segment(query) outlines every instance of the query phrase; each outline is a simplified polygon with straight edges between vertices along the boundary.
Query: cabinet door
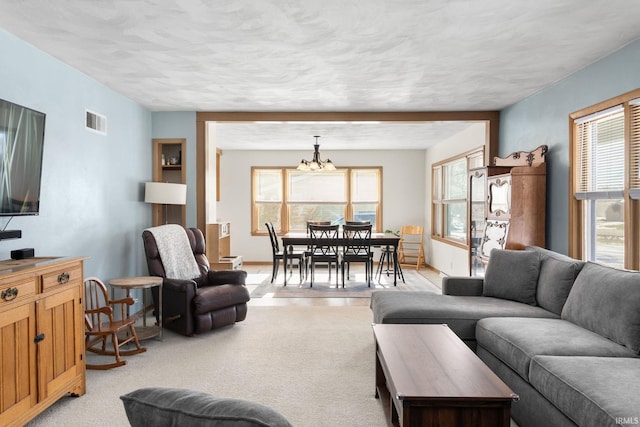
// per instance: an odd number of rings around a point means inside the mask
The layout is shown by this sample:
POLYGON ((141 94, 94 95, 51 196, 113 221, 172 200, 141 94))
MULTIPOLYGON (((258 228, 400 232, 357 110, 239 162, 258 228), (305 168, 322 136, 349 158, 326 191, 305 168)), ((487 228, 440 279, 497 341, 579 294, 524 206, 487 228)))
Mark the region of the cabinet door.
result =
POLYGON ((494 220, 490 220, 486 222, 485 232, 481 248, 481 256, 488 260, 493 249, 504 249, 506 244, 507 237, 509 230, 509 221, 494 220))
MULTIPOLYGON (((74 285, 63 291, 51 293, 37 302, 37 333, 42 339, 37 345, 38 364, 39 368, 38 376, 39 382, 39 399, 43 400, 61 390, 71 391, 73 384, 83 375, 84 369, 83 353, 84 347, 84 331, 82 305, 80 301, 80 287, 74 285)), ((78 394, 84 394, 84 384, 82 383, 74 392, 78 394)))
POLYGON ((35 333, 35 307, 32 301, 0 312, 0 362, 1 367, 0 376, 0 425, 6 425, 37 404, 36 374, 36 350, 34 341, 35 333))
POLYGON ((511 177, 508 175, 505 176, 493 177, 488 180, 488 218, 508 219, 511 212, 511 177))
POLYGON ((470 272, 471 276, 484 276, 484 266, 480 251, 485 230, 487 213, 486 210, 486 168, 471 171, 469 184, 470 186, 470 211, 469 215, 470 221, 469 237, 470 255, 470 272))

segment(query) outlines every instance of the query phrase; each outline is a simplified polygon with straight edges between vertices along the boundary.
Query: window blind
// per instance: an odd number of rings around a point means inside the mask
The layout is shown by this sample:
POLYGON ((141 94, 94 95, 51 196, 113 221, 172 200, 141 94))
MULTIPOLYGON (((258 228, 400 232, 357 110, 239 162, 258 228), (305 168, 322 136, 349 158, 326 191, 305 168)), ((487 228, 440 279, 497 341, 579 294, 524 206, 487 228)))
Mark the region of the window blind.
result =
POLYGON ((577 141, 575 145, 575 158, 578 159, 576 179, 576 194, 595 192, 623 191, 624 185, 624 109, 621 106, 585 117, 575 122, 577 141))
POLYGON ((629 104, 630 133, 629 138, 629 163, 628 167, 629 173, 629 194, 632 199, 640 199, 640 99, 633 99, 629 104))

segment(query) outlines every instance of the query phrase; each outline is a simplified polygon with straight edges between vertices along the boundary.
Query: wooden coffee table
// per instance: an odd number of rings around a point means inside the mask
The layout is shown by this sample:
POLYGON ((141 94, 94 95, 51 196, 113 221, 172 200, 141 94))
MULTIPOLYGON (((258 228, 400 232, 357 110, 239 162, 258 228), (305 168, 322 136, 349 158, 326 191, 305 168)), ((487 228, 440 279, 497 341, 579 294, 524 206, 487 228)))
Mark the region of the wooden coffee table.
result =
POLYGON ((403 426, 473 426, 484 427, 509 426, 511 401, 519 398, 449 329, 447 325, 399 324, 375 324, 373 328, 376 346, 376 397, 381 399, 389 424, 403 426))

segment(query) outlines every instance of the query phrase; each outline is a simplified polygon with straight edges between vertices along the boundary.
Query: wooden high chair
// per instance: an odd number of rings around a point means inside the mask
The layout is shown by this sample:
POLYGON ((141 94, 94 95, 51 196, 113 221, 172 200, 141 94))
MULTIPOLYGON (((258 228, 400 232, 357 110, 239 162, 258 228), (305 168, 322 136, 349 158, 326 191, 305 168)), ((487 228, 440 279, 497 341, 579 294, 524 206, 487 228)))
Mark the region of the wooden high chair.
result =
POLYGON ((398 249, 398 259, 400 264, 415 264, 417 271, 420 267, 420 266, 426 263, 424 254, 423 241, 424 227, 416 225, 407 225, 401 227, 399 244, 398 249))

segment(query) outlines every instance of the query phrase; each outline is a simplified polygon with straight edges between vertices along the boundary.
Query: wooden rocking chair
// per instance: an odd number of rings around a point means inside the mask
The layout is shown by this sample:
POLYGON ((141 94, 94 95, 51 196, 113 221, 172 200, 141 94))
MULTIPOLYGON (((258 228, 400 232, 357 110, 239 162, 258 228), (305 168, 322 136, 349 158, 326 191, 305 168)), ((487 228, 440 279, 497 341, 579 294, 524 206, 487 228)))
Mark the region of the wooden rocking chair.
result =
POLYGON ((87 364, 85 368, 106 370, 127 364, 119 357, 145 352, 146 348, 140 346, 134 326, 135 318, 128 317, 125 308, 135 303, 131 297, 110 301, 106 286, 98 278, 90 277, 84 280, 85 286, 85 343, 87 351, 100 355, 115 356, 115 362, 107 364, 97 365, 87 364), (136 348, 131 350, 120 351, 121 346, 132 342, 136 348), (114 319, 114 305, 120 305, 120 320, 114 319), (121 332, 128 333, 127 337, 122 342, 117 334, 121 332), (111 338, 112 349, 107 347, 107 338, 111 338))

